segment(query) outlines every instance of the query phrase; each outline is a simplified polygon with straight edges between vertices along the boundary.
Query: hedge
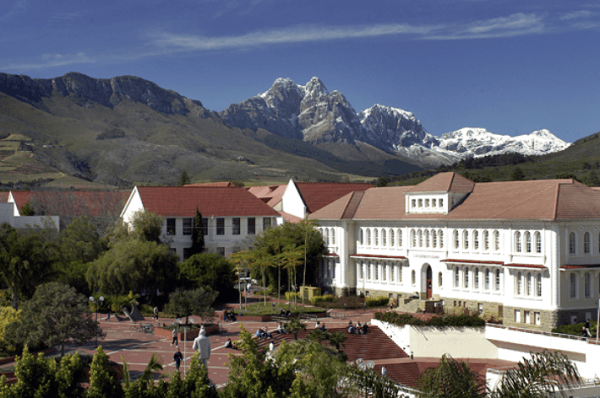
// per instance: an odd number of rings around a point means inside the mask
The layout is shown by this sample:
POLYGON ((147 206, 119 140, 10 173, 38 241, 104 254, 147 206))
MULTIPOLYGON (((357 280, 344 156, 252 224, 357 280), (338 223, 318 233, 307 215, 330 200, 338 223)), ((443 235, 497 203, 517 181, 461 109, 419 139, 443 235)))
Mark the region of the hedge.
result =
POLYGON ((438 316, 426 321, 416 318, 409 314, 401 314, 394 312, 375 312, 375 319, 400 326, 406 325, 440 327, 484 327, 486 322, 480 317, 473 315, 458 315, 438 316))

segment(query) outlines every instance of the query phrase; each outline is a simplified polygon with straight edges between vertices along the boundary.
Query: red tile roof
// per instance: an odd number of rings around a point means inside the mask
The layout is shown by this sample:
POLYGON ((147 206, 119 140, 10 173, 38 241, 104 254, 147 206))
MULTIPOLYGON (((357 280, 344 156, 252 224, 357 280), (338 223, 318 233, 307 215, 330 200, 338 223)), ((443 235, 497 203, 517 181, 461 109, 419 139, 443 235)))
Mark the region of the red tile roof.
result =
POLYGON ((395 259, 406 260, 407 258, 408 257, 400 256, 391 256, 381 255, 363 254, 353 254, 349 256, 352 258, 374 258, 391 259, 395 259))
POLYGON ((0 192, 0 203, 4 203, 8 202, 8 200, 9 192, 0 192))
POLYGON ((11 191, 13 197, 20 213, 22 207, 28 202, 36 209, 43 208, 46 215, 57 215, 65 217, 74 217, 88 215, 93 217, 106 216, 118 216, 131 192, 128 190, 120 190, 116 191, 11 191))
POLYGON ((279 216, 279 213, 272 209, 259 199, 243 188, 229 187, 187 187, 136 187, 139 193, 146 211, 153 212, 164 217, 172 216, 177 217, 194 217, 196 213, 196 208, 206 217, 214 216, 221 217, 248 216, 279 216))
POLYGON ((445 172, 443 173, 439 173, 432 177, 410 188, 410 192, 442 192, 465 193, 470 193, 473 189, 475 183, 459 174, 452 172, 445 172))
POLYGON ((471 192, 461 204, 455 206, 448 214, 405 214, 405 192, 435 192, 447 190, 468 191, 468 180, 453 173, 441 173, 442 177, 435 176, 414 187, 395 187, 373 188, 366 190, 362 197, 347 195, 316 212, 310 215, 310 219, 337 219, 350 218, 358 220, 535 220, 551 221, 581 219, 600 219, 600 191, 592 189, 576 181, 568 179, 520 181, 483 183, 474 184, 471 192), (350 199, 355 200, 350 211, 350 199))
POLYGON ((261 199, 271 207, 273 207, 280 202, 287 186, 287 184, 282 184, 280 185, 254 186, 248 187, 247 190, 257 197, 261 199))
POLYGON ((559 268, 564 269, 591 269, 600 268, 600 264, 587 264, 585 265, 563 265, 559 268))
POLYGON ((216 182, 200 183, 186 184, 185 187, 234 187, 236 186, 232 183, 228 181, 224 181, 222 182, 216 182))
POLYGON ((282 211, 279 211, 280 216, 283 217, 286 222, 293 223, 298 223, 303 220, 301 218, 282 211))
POLYGON ((547 267, 542 265, 536 264, 523 264, 512 263, 508 264, 504 264, 505 267, 515 268, 534 269, 547 269, 547 267))
POLYGON ((451 259, 450 259, 439 260, 442 262, 452 263, 469 264, 493 265, 504 265, 504 262, 500 261, 489 261, 471 260, 451 259))
POLYGON ((308 213, 313 213, 351 192, 360 191, 365 191, 374 187, 370 184, 360 183, 339 183, 297 182, 295 184, 299 191, 307 207, 308 213))

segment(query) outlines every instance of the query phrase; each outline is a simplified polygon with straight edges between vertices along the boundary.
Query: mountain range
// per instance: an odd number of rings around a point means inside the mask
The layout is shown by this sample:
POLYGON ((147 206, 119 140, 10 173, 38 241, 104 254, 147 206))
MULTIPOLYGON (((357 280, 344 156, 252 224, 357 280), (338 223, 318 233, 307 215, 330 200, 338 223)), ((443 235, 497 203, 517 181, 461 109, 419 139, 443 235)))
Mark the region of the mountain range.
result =
POLYGON ((421 168, 453 163, 465 157, 516 151, 527 154, 543 154, 561 150, 569 146, 544 129, 522 137, 499 136, 483 129, 467 128, 436 137, 428 133, 411 112, 379 104, 358 113, 340 91, 329 92, 319 78, 312 78, 304 87, 288 79, 277 79, 268 91, 217 112, 207 110, 200 101, 189 99, 146 80, 131 76, 122 76, 109 79, 95 79, 75 72, 52 79, 35 79, 25 76, 0 73, 0 139, 21 135, 27 139, 21 146, 31 163, 23 170, 24 157, 15 158, 13 147, 5 151, 0 144, 0 181, 28 178, 26 173, 39 167, 87 180, 115 185, 139 183, 173 183, 184 168, 194 180, 239 179, 261 183, 289 179, 338 181, 408 173, 421 168))

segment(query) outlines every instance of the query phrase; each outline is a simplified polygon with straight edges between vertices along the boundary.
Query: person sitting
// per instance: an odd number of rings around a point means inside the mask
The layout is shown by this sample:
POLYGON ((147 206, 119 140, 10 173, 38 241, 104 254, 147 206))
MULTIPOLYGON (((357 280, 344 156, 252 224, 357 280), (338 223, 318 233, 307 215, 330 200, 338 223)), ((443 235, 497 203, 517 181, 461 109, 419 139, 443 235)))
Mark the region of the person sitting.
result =
POLYGON ((289 319, 291 315, 291 311, 288 309, 286 313, 286 317, 289 319))
POLYGON ((261 330, 264 337, 265 338, 272 338, 272 335, 267 331, 266 327, 263 327, 262 330, 261 330))
POLYGON ((285 334, 287 333, 284 326, 282 322, 280 322, 278 326, 277 332, 280 334, 285 334))
POLYGON ((366 322, 364 325, 363 323, 362 330, 363 333, 361 333, 366 335, 367 334, 368 326, 366 322))
POLYGON ((348 333, 351 334, 355 334, 356 332, 356 330, 353 325, 350 325, 348 329, 348 333))
POLYGON ((325 326, 325 323, 322 323, 321 326, 321 331, 325 332, 327 330, 325 326))
POLYGON ((235 345, 233 343, 229 337, 225 344, 225 348, 227 348, 236 349, 235 345))
POLYGON ((362 326, 360 322, 359 321, 356 325, 356 330, 357 334, 362 334, 362 326))
POLYGON ((262 340, 266 338, 265 334, 264 336, 264 332, 263 330, 259 328, 259 330, 258 328, 255 335, 258 339, 259 338, 262 340))
POLYGON ((317 321, 315 325, 315 329, 319 329, 321 328, 320 321, 317 321))

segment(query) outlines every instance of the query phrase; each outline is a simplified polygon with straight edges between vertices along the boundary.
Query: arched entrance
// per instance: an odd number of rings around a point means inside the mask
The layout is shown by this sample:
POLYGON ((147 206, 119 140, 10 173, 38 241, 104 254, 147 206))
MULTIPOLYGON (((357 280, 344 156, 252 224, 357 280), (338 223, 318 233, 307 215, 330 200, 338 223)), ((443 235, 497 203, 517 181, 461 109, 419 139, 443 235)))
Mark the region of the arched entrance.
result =
POLYGON ((426 298, 429 299, 432 297, 432 270, 430 265, 427 265, 426 274, 426 298))

